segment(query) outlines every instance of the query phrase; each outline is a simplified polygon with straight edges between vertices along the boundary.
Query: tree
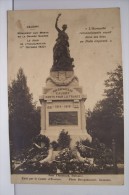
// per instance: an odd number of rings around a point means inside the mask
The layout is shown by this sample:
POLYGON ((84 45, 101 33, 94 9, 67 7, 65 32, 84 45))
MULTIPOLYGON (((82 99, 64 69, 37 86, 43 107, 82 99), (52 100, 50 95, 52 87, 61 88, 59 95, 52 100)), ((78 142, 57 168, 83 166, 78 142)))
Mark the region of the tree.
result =
POLYGON ((115 107, 113 111, 114 111, 114 115, 121 117, 123 117, 123 81, 122 66, 118 65, 118 67, 114 70, 116 71, 110 72, 107 73, 109 78, 105 81, 105 86, 106 88, 104 92, 105 95, 111 103, 112 104, 110 105, 115 107))
POLYGON ((9 126, 10 136, 10 140, 13 145, 13 148, 18 151, 30 144, 32 137, 37 136, 35 135, 39 134, 40 128, 40 114, 39 110, 36 109, 36 106, 34 102, 33 104, 33 97, 31 93, 30 94, 29 89, 27 85, 27 80, 26 76, 25 76, 22 68, 20 68, 17 74, 17 78, 12 81, 8 88, 9 100, 9 126))
POLYGON ((93 137, 97 137, 100 141, 105 143, 109 146, 111 147, 112 142, 112 138, 116 140, 117 152, 122 154, 123 153, 124 145, 124 135, 123 106, 123 81, 122 70, 122 66, 119 65, 113 72, 107 72, 108 78, 105 82, 104 99, 98 102, 97 103, 94 108, 92 112, 90 110, 88 111, 87 122, 87 126, 89 133, 91 133, 93 137))

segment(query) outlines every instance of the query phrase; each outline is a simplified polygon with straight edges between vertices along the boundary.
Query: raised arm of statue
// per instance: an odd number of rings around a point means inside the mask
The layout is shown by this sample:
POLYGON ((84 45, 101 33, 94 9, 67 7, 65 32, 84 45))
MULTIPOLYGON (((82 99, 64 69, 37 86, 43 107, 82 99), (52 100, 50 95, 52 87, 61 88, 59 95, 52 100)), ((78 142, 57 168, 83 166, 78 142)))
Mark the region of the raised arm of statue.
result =
POLYGON ((58 27, 58 22, 59 18, 61 15, 62 14, 58 14, 55 25, 56 30, 59 32, 61 32, 61 31, 58 27))

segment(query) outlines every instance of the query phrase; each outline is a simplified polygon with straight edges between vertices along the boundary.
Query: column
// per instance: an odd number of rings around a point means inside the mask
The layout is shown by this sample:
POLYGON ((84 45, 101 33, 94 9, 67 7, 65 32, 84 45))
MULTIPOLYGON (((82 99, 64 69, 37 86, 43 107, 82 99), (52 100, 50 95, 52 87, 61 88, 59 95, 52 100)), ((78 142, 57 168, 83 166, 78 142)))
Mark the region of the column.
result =
POLYGON ((42 102, 41 111, 41 131, 43 131, 43 133, 45 129, 46 131, 46 101, 43 100, 42 102))
POLYGON ((86 133, 86 123, 85 112, 85 108, 84 101, 82 99, 80 103, 81 105, 81 125, 82 131, 86 133))

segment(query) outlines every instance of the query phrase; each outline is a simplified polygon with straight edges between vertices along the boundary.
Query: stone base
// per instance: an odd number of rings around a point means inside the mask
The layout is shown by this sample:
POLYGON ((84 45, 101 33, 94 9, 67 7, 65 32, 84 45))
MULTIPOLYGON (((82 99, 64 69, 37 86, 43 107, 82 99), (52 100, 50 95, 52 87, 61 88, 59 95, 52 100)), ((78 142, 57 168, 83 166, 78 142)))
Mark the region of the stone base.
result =
MULTIPOLYGON (((70 134, 71 140, 71 145, 70 143, 71 148, 74 148, 76 146, 76 142, 79 141, 84 140, 88 140, 90 143, 92 140, 92 138, 88 133, 84 132, 86 133, 83 133, 79 134, 81 133, 77 134, 70 134)), ((48 132, 48 131, 43 130, 42 129, 41 134, 47 136, 50 140, 50 142, 55 141, 57 141, 59 137, 59 135, 60 133, 55 134, 53 135, 48 132)))

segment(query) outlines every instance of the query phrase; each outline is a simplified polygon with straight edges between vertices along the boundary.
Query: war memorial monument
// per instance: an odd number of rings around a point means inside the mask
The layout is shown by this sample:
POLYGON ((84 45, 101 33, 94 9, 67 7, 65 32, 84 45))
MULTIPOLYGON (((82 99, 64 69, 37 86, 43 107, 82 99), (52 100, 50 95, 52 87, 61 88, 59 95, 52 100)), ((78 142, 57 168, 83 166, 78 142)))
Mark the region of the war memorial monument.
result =
POLYGON ((43 89, 43 93, 40 97, 41 109, 41 134, 48 136, 50 140, 57 140, 61 130, 67 130, 72 139, 73 145, 78 139, 78 141, 82 139, 87 139, 91 140, 91 136, 87 133, 86 128, 86 124, 85 107, 84 103, 86 100, 86 96, 83 92, 82 87, 79 86, 79 81, 77 77, 74 73, 74 67, 73 63, 74 59, 70 55, 69 42, 69 38, 66 32, 67 25, 63 25, 61 30, 58 26, 58 21, 61 14, 59 14, 56 20, 55 27, 58 33, 58 37, 55 44, 53 48, 53 64, 50 71, 50 76, 46 80, 46 85, 43 89))

